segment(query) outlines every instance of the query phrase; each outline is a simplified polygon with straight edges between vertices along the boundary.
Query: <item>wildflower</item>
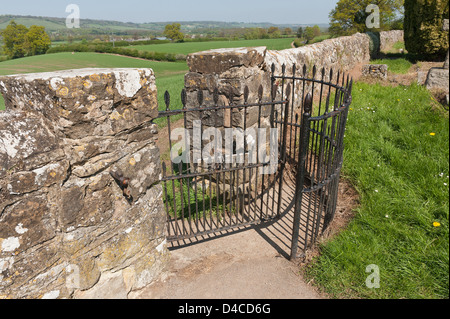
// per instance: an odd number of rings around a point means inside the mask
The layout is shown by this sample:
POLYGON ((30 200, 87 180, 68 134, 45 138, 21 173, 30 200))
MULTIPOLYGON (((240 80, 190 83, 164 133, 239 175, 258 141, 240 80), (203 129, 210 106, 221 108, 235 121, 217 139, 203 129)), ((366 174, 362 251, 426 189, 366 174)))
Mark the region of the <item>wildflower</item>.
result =
POLYGON ((444 183, 444 186, 448 186, 448 184, 446 183, 444 183))
POLYGON ((433 227, 437 228, 441 226, 442 225, 438 222, 434 222, 433 225, 433 227))
POLYGON ((389 218, 389 215, 385 215, 385 218, 389 218))
POLYGON ((430 136, 436 136, 436 133, 430 133, 430 136))
POLYGON ((376 190, 374 191, 377 193, 380 191, 376 190))

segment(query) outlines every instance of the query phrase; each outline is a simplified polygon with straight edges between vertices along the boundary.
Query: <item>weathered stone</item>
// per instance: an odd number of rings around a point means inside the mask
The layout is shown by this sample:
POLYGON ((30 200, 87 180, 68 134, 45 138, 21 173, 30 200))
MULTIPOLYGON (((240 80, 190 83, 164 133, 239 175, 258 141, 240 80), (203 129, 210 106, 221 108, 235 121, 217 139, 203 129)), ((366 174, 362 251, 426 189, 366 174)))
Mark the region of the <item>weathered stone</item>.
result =
POLYGON ((58 129, 63 130, 66 137, 71 138, 82 138, 88 135, 106 136, 130 129, 156 117, 158 113, 155 80, 153 71, 149 69, 83 69, 35 74, 17 75, 0 78, 0 90, 5 96, 6 109, 39 112, 52 121, 58 129))
POLYGON ((195 53, 188 55, 187 62, 191 72, 210 74, 219 74, 235 67, 242 67, 240 66, 249 67, 258 66, 263 63, 266 49, 265 47, 256 47, 254 48, 222 49, 219 49, 195 53))
POLYGON ((18 253, 47 241, 55 237, 56 222, 55 218, 48 208, 48 200, 45 195, 38 195, 24 198, 13 205, 5 208, 3 212, 0 227, 1 254, 18 253))
POLYGON ((64 266, 57 266, 62 264, 59 249, 60 241, 56 238, 47 242, 43 245, 38 246, 17 254, 13 252, 2 252, 0 259, 0 295, 6 294, 10 298, 16 298, 21 295, 21 298, 40 298, 45 293, 43 287, 51 288, 50 283, 60 280, 61 272, 60 268, 64 268, 64 266))
POLYGON ((380 51, 384 51, 390 49, 392 45, 398 42, 403 42, 404 40, 404 31, 402 30, 393 30, 389 31, 386 31, 380 32, 380 51))
POLYGON ((108 291, 111 297, 126 297, 129 291, 148 284, 157 277, 167 261, 167 252, 158 248, 165 237, 164 229, 166 215, 162 201, 162 189, 157 185, 160 173, 159 151, 156 146, 157 126, 151 122, 158 114, 155 80, 152 69, 109 69, 87 70, 11 76, 0 78, 0 89, 4 95, 7 109, 0 116, 0 298, 70 298, 76 296, 95 296, 91 292, 108 291), (131 199, 125 197, 123 191, 109 173, 119 167, 130 180, 131 199), (125 274, 117 286, 117 280, 104 280, 111 272, 125 274))
POLYGON ((126 286, 124 280, 123 276, 122 271, 113 273, 111 272, 106 272, 102 273, 97 285, 93 288, 89 290, 76 292, 74 296, 77 299, 126 299, 129 291, 126 286))
POLYGON ((388 73, 388 66, 385 64, 367 64, 362 67, 362 76, 378 79, 384 80, 387 79, 388 73))
POLYGON ((449 92, 449 71, 448 69, 440 68, 431 68, 429 72, 427 77, 426 84, 427 89, 440 89, 449 92))
POLYGON ((22 112, 0 112, 0 178, 17 171, 28 171, 36 169, 47 164, 52 160, 63 158, 64 154, 60 148, 61 141, 54 132, 53 128, 49 122, 43 118, 35 115, 22 112))

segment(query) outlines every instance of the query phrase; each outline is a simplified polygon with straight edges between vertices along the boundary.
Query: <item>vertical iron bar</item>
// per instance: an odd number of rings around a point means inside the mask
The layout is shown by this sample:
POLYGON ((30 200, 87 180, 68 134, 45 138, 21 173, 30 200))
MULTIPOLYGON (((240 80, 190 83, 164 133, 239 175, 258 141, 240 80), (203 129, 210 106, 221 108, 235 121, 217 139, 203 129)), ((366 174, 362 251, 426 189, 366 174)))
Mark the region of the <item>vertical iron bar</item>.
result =
POLYGON ((183 232, 182 230, 183 235, 187 235, 186 229, 185 226, 185 210, 184 195, 183 186, 182 167, 182 163, 181 161, 178 165, 179 173, 181 177, 179 180, 180 187, 181 205, 181 211, 182 217, 181 215, 182 222, 183 232))
MULTIPOLYGON (((294 105, 295 103, 295 85, 296 81, 295 77, 296 71, 296 65, 294 62, 292 69, 292 88, 291 107, 291 115, 290 122, 291 130, 290 128, 289 148, 289 156, 291 159, 292 155, 292 135, 294 128, 293 123, 295 111, 294 105)), ((295 155, 295 151, 294 149, 294 153, 295 155)))
POLYGON ((306 158, 308 147, 310 130, 309 125, 310 125, 309 120, 311 116, 312 106, 312 97, 309 93, 304 101, 303 110, 304 112, 302 117, 301 132, 300 136, 299 159, 297 171, 297 175, 295 195, 294 222, 293 220, 293 232, 291 248, 291 254, 290 258, 292 260, 297 258, 298 246, 299 233, 301 213, 301 207, 303 195, 303 187, 305 176, 306 171, 305 167, 306 163, 306 158))
MULTIPOLYGON (((167 219, 167 223, 168 237, 172 236, 171 235, 170 224, 171 226, 171 219, 169 211, 168 197, 167 186, 167 181, 164 181, 164 194, 166 209, 167 219)), ((162 177, 165 178, 167 174, 166 173, 166 166, 165 162, 162 162, 162 177)))
MULTIPOLYGON (((258 106, 258 129, 261 128, 261 106, 263 95, 263 89, 262 85, 260 85, 258 91, 258 100, 259 105, 258 106)), ((259 170, 257 167, 255 170, 256 177, 255 196, 255 207, 259 206, 256 204, 258 197, 259 174, 259 170)), ((260 142, 260 135, 258 131, 257 136, 257 163, 259 163, 260 159, 260 152, 259 148, 260 142)), ((261 193, 260 200, 261 201, 260 208, 260 220, 264 219, 263 218, 262 214, 263 208, 262 210, 263 200, 263 191, 261 193)), ((274 68, 274 63, 272 66, 272 71, 274 68)), ((256 212, 257 208, 256 207, 255 212, 256 212)), ((264 183, 264 180, 261 182, 264 183)), ((262 190, 263 190, 263 186, 262 185, 262 190)), ((264 168, 264 166, 261 167, 264 168)))
MULTIPOLYGON (((283 175, 286 163, 286 159, 287 151, 286 152, 287 144, 287 137, 289 113, 289 105, 290 85, 286 89, 287 100, 285 106, 284 122, 282 136, 283 143, 281 153, 281 166, 279 172, 279 188, 277 208, 277 218, 281 217, 280 213, 281 209, 282 196, 283 182, 283 175)), ((275 190, 275 184, 274 187, 275 190)))

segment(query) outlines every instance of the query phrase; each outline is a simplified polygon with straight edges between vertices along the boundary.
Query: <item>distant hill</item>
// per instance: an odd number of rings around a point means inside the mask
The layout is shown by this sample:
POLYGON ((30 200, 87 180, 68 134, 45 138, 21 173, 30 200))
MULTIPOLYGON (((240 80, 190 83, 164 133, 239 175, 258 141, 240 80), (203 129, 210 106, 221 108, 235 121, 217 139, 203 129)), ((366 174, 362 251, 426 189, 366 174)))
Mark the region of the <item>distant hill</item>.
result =
MULTIPOLYGON (((281 28, 288 27, 295 30, 300 26, 307 26, 300 24, 284 24, 280 25, 269 23, 253 23, 231 22, 205 21, 178 21, 139 23, 112 21, 101 20, 81 19, 80 23, 81 29, 67 29, 65 24, 66 18, 45 17, 31 16, 5 15, 0 15, 0 30, 3 29, 13 20, 18 24, 22 24, 28 27, 32 25, 37 25, 44 26, 47 32, 60 33, 68 33, 68 32, 90 34, 94 33, 99 34, 131 34, 134 32, 145 32, 157 35, 162 33, 166 25, 170 23, 177 22, 181 24, 183 32, 192 34, 215 30, 220 30, 246 28, 267 28, 274 26, 281 28)), ((328 24, 317 24, 322 28, 328 28, 328 24)))

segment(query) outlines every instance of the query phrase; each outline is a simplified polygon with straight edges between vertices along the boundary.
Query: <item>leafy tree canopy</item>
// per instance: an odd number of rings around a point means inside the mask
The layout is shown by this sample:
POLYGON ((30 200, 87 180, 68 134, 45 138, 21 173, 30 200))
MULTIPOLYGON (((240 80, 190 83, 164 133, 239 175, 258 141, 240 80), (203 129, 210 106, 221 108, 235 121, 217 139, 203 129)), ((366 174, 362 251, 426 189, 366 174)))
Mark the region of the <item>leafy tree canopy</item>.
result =
POLYGON ((339 0, 335 8, 330 13, 330 26, 329 30, 331 34, 335 36, 350 35, 359 32, 390 30, 392 26, 399 18, 403 13, 403 8, 404 0, 339 0), (379 9, 380 25, 379 29, 368 28, 366 24, 366 20, 372 12, 366 12, 366 8, 370 5, 376 5, 379 9))
POLYGON ((51 41, 44 27, 32 25, 29 30, 26 26, 17 23, 13 20, 1 33, 4 42, 3 51, 8 57, 13 59, 40 54, 44 54, 51 47, 51 41))
POLYGON ((183 41, 185 36, 181 31, 181 25, 178 23, 172 23, 174 24, 169 24, 165 26, 164 34, 165 36, 173 41, 177 42, 181 42, 183 41))

